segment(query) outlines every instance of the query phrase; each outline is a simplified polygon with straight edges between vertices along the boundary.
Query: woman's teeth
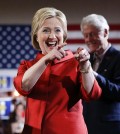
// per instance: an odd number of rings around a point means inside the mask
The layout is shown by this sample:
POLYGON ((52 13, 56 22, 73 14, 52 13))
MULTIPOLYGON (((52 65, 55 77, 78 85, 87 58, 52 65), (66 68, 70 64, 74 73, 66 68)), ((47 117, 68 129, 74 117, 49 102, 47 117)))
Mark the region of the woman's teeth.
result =
POLYGON ((48 42, 48 44, 47 42, 48 46, 56 46, 56 42, 48 42))

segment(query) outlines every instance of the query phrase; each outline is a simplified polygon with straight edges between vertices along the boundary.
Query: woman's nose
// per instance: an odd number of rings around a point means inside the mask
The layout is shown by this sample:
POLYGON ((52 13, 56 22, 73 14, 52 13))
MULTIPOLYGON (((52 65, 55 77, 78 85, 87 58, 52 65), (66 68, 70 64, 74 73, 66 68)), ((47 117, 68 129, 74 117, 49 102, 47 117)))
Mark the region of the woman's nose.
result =
POLYGON ((49 36, 49 38, 56 38, 56 37, 55 33, 50 33, 49 36))

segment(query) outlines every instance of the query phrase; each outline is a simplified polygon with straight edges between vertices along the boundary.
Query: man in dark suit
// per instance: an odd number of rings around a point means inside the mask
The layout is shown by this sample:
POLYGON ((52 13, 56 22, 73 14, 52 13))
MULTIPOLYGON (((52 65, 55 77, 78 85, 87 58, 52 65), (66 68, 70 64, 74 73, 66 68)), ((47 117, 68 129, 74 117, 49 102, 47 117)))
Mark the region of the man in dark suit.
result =
POLYGON ((120 134, 120 51, 116 50, 108 41, 109 33, 109 26, 106 20, 103 16, 95 14, 91 14, 83 18, 81 24, 81 30, 83 34, 85 42, 87 45, 90 51, 91 55, 91 63, 94 70, 94 74, 99 84, 102 89, 102 95, 100 99, 96 101, 93 101, 89 103, 85 102, 83 102, 84 106, 84 116, 88 129, 89 134, 120 134))

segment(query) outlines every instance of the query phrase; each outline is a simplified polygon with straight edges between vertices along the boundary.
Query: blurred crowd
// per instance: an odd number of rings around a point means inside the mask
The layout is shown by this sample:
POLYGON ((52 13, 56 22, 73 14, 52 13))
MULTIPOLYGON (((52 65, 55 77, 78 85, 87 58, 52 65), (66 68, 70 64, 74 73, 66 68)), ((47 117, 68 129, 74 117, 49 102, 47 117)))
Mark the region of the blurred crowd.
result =
MULTIPOLYGON (((14 96, 12 92, 8 92, 6 93, 1 93, 0 97, 2 98, 11 97, 11 102, 9 115, 8 119, 4 119, 2 118, 2 114, 0 114, 0 134, 20 134, 22 132, 24 124, 25 118, 25 105, 26 107, 25 101, 25 97, 20 96, 19 94, 17 95, 14 94, 14 96)), ((2 113, 1 110, 0 108, 0 113, 2 113)), ((1 103, 0 106, 2 105, 1 103)), ((7 107, 6 108, 7 110, 7 107)))

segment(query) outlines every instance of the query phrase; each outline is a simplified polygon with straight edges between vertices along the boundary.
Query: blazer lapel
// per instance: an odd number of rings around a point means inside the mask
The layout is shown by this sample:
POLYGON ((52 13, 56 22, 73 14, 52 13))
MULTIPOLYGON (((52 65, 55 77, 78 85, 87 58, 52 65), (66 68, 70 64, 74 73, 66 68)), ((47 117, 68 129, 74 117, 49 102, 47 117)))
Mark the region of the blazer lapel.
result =
MULTIPOLYGON (((102 62, 101 62, 97 71, 98 73, 103 74, 105 71, 106 73, 108 69, 111 62, 112 58, 114 54, 114 48, 111 46, 106 53, 102 60, 102 62)), ((93 67, 94 59, 94 55, 92 52, 91 57, 91 59, 90 60, 93 67)))
POLYGON ((112 47, 110 47, 104 56, 102 62, 101 62, 97 71, 99 73, 103 74, 103 72, 107 72, 110 64, 113 56, 112 55, 113 51, 114 51, 112 47))

